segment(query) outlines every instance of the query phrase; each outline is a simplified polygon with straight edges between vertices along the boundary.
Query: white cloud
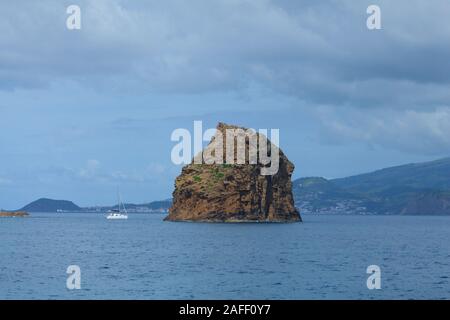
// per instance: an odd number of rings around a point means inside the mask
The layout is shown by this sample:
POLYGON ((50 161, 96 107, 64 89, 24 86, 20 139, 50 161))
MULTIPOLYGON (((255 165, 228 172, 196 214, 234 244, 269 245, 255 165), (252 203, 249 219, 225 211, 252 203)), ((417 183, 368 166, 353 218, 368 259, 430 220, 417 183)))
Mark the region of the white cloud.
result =
POLYGON ((9 185, 13 183, 13 181, 7 178, 1 177, 0 178, 0 185, 9 185))
POLYGON ((90 160, 88 160, 85 167, 81 168, 79 171, 79 176, 82 178, 88 179, 95 178, 97 175, 98 170, 100 167, 100 163, 98 160, 92 159, 90 160))
POLYGON ((446 154, 450 148, 450 107, 443 107, 428 111, 402 110, 375 110, 363 111, 357 108, 336 111, 334 108, 322 107, 316 115, 321 123, 321 133, 322 141, 334 144, 360 142, 375 146, 380 146, 411 153, 435 155, 446 154))
POLYGON ((159 175, 163 174, 167 172, 167 167, 164 165, 157 163, 150 163, 146 169, 146 171, 151 175, 155 175, 153 174, 159 175))
POLYGON ((85 166, 76 171, 69 168, 61 169, 58 170, 54 168, 49 172, 59 172, 64 175, 77 179, 85 180, 97 183, 106 183, 110 184, 119 183, 140 183, 156 181, 161 178, 165 178, 165 174, 169 171, 166 166, 158 163, 151 163, 146 167, 141 169, 127 170, 118 170, 102 168, 100 161, 93 159, 87 161, 85 166))

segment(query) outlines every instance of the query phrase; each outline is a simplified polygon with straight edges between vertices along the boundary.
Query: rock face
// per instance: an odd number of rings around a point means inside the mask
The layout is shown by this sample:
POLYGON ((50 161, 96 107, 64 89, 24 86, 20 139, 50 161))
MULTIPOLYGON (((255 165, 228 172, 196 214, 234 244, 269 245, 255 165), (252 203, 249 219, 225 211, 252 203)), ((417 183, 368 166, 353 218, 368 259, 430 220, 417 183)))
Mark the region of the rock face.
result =
POLYGON ((406 207, 402 210, 401 214, 408 215, 450 215, 450 192, 427 192, 416 196, 411 199, 408 203, 406 207))
MULTIPOLYGON (((165 220, 176 221, 223 222, 290 222, 301 221, 300 215, 294 205, 292 190, 291 176, 295 167, 279 149, 279 171, 272 175, 261 175, 261 169, 270 165, 249 164, 248 158, 249 146, 249 139, 245 139, 246 158, 244 164, 233 164, 225 163, 225 154, 223 164, 199 164, 191 163, 183 168, 181 174, 177 177, 173 194, 173 203, 165 220)), ((214 143, 217 139, 218 132, 222 133, 226 146, 226 129, 246 129, 219 123, 217 127, 217 131, 206 149, 213 148, 214 143)), ((271 153, 277 147, 269 142, 268 149, 271 153)), ((234 156, 236 161, 236 150, 234 156)), ((257 148, 259 152, 259 144, 257 148)))

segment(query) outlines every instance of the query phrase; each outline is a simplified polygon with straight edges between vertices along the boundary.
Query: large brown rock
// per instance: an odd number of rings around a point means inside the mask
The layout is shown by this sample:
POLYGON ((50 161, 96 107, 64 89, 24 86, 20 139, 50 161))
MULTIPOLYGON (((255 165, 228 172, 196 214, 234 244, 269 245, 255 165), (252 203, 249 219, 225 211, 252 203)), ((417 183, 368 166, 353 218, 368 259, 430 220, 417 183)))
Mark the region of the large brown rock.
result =
MULTIPOLYGON (((192 163, 184 167, 175 182, 175 189, 173 193, 173 204, 165 220, 174 221, 228 222, 288 222, 301 221, 300 215, 294 205, 292 190, 291 176, 295 167, 279 149, 279 171, 272 175, 261 175, 262 164, 248 164, 249 139, 246 139, 245 147, 247 155, 245 164, 196 164, 192 163)), ((225 130, 239 127, 219 123, 217 129, 226 140, 225 130)), ((216 133, 206 149, 212 148, 218 133, 216 133)), ((269 148, 277 148, 273 144, 269 143, 269 148)))

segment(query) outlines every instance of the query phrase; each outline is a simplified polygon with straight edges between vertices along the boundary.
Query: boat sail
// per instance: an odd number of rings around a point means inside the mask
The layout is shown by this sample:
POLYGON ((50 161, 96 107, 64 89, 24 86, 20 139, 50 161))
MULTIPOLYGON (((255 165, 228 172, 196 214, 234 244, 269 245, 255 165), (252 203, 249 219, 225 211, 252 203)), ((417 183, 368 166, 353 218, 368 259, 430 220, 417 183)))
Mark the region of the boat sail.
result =
POLYGON ((125 206, 121 200, 120 194, 118 191, 118 209, 112 209, 106 218, 109 220, 117 220, 128 219, 128 214, 126 210, 125 206))

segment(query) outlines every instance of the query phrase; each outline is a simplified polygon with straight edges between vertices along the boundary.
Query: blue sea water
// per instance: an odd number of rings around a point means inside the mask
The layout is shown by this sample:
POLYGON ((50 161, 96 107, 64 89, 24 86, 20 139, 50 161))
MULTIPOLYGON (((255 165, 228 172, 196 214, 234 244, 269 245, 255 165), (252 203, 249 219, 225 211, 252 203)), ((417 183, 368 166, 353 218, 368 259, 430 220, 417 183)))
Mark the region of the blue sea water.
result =
POLYGON ((376 216, 304 216, 304 223, 282 224, 215 224, 162 222, 163 215, 131 214, 127 221, 109 221, 101 214, 58 214, 40 213, 27 218, 0 218, 0 299, 432 299, 450 299, 450 217, 376 216), (69 265, 78 265, 81 269, 81 290, 66 289, 66 270, 69 265), (366 285, 367 278, 366 267, 376 264, 381 268, 381 290, 369 290, 366 285))

